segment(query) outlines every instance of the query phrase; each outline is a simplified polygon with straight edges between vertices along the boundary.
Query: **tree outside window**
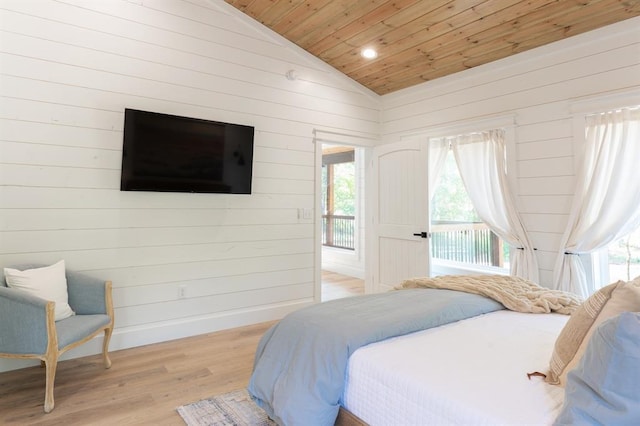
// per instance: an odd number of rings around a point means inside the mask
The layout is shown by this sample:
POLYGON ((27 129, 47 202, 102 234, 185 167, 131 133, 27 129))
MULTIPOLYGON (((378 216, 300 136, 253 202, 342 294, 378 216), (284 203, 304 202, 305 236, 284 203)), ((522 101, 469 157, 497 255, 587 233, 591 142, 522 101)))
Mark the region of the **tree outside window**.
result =
POLYGON ((609 281, 614 282, 618 280, 628 281, 640 275, 640 229, 637 229, 636 231, 617 241, 609 245, 608 249, 609 269, 609 281))
POLYGON ((468 195, 457 167, 453 153, 449 152, 436 186, 430 207, 432 237, 431 242, 431 253, 434 258, 472 264, 480 266, 494 266, 502 268, 508 268, 509 256, 509 247, 481 221, 468 195))
POLYGON ((337 147, 332 149, 323 150, 322 185, 323 245, 351 250, 355 249, 355 189, 356 185, 355 174, 355 153, 353 148, 337 147))

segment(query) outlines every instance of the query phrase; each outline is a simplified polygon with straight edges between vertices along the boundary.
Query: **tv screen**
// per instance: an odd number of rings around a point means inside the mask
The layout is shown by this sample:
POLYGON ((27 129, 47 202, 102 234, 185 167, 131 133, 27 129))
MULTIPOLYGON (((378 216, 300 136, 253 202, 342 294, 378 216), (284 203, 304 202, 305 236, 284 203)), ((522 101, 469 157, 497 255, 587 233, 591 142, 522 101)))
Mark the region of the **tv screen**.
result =
POLYGON ((154 191, 247 194, 251 193, 254 128, 249 126, 212 121, 130 109, 125 109, 121 186, 121 191, 154 191))

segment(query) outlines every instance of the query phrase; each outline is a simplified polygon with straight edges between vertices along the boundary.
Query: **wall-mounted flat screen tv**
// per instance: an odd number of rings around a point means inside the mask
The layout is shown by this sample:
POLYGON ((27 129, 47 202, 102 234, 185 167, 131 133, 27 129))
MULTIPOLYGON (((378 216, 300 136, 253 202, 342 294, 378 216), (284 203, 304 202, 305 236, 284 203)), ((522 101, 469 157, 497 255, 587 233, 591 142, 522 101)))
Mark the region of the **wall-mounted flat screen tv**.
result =
POLYGON ((121 186, 121 191, 148 191, 251 194, 254 127, 158 113, 125 108, 121 186))

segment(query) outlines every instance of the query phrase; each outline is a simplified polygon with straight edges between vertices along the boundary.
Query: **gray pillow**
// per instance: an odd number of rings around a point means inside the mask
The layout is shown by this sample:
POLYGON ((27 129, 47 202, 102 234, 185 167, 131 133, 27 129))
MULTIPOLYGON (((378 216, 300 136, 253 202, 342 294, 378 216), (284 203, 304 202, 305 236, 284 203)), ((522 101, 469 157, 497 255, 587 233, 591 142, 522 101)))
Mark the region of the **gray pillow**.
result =
POLYGON ((564 404, 554 425, 591 425, 598 424, 610 426, 619 425, 640 425, 640 312, 625 312, 605 321, 596 328, 577 367, 568 373, 564 404))

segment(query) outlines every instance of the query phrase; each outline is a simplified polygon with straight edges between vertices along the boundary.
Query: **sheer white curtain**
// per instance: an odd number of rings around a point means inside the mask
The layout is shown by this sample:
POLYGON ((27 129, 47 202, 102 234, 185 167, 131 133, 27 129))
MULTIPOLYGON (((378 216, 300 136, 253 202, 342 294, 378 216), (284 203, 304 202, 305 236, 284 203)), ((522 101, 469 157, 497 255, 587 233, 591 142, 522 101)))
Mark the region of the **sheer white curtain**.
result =
POLYGON ((486 223, 496 235, 516 248, 510 255, 511 274, 525 278, 537 283, 539 279, 539 272, 537 259, 534 252, 533 246, 517 213, 507 179, 505 131, 501 130, 493 130, 457 136, 452 146, 462 180, 476 210, 482 221, 486 223))
POLYGON ((624 236, 640 226, 640 109, 622 109, 601 114, 593 115, 586 118, 586 138, 584 159, 582 167, 577 173, 577 184, 567 228, 562 240, 561 248, 554 272, 554 284, 555 288, 575 293, 585 298, 595 290, 594 284, 587 282, 584 267, 578 254, 595 251, 624 236))
POLYGON ((433 138, 429 140, 429 164, 428 177, 429 199, 430 201, 433 197, 438 181, 448 153, 450 148, 450 143, 448 138, 433 138))

